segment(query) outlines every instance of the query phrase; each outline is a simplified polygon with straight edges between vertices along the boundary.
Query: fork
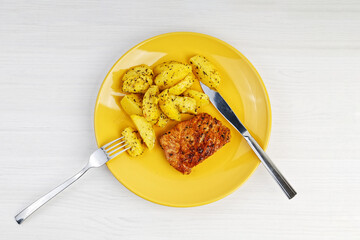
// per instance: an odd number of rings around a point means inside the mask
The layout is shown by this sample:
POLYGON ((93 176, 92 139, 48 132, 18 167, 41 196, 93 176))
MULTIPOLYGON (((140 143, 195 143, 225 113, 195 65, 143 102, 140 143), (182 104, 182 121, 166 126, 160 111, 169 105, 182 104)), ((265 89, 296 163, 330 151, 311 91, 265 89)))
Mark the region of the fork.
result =
POLYGON ((130 148, 130 147, 125 148, 128 144, 123 140, 123 136, 119 138, 114 140, 106 144, 98 149, 92 153, 88 162, 86 166, 79 172, 51 191, 28 206, 15 216, 15 219, 18 224, 20 224, 28 218, 28 217, 42 206, 77 180, 85 173, 91 168, 99 167, 103 165, 107 162, 130 148))

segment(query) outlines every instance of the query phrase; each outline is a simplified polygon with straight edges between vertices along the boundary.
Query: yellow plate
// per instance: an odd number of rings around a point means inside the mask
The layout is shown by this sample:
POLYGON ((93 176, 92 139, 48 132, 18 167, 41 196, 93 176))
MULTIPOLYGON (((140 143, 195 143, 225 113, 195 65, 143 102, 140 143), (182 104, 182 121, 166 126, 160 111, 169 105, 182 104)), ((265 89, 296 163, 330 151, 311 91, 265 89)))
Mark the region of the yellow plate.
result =
MULTIPOLYGON (((141 43, 132 48, 118 60, 108 73, 100 89, 96 103, 94 120, 96 140, 99 146, 119 137, 121 132, 125 127, 134 125, 122 109, 119 104, 122 95, 119 87, 122 75, 130 67, 141 64, 153 66, 164 61, 174 60, 188 62, 189 58, 196 54, 203 55, 216 65, 220 72, 222 79, 219 91, 233 109, 239 118, 264 149, 268 144, 271 128, 271 112, 269 99, 264 85, 258 73, 249 61, 238 51, 228 44, 216 38, 203 34, 187 32, 176 32, 156 36, 141 43)), ((220 199, 231 193, 247 180, 260 163, 240 134, 221 116, 213 106, 210 104, 202 108, 200 112, 206 112, 217 118, 231 130, 231 141, 202 163, 195 167, 190 175, 183 175, 168 164, 158 142, 153 150, 146 149, 142 156, 133 159, 126 152, 106 164, 114 176, 125 186, 140 197, 159 204, 178 207, 191 207, 210 203, 220 199)), ((157 138, 177 122, 173 122, 162 129, 156 127, 157 138)), ((196 88, 200 89, 199 84, 196 88)))

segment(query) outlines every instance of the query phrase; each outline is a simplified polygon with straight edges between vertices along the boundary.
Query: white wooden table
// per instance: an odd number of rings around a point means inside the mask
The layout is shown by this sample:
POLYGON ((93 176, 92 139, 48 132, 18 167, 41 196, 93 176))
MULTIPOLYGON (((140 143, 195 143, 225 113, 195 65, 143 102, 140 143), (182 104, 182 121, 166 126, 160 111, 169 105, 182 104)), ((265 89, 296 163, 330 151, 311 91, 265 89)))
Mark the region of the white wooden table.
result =
POLYGON ((51 1, 0 0, 0 141, 1 145, 0 196, 0 239, 242 239, 360 239, 360 1, 222 1, 127 1, 51 1), (152 36, 171 31, 193 31, 212 35, 230 43, 248 57, 258 70, 264 81, 271 99, 273 119, 272 131, 268 153, 298 191, 298 195, 289 202, 262 165, 247 182, 233 194, 220 201, 204 206, 192 208, 173 208, 157 205, 142 199, 130 192, 113 177, 106 167, 89 172, 77 183, 50 202, 19 227, 13 218, 18 211, 80 169, 96 146, 93 129, 93 111, 98 89, 107 72, 116 60, 132 46, 152 36))

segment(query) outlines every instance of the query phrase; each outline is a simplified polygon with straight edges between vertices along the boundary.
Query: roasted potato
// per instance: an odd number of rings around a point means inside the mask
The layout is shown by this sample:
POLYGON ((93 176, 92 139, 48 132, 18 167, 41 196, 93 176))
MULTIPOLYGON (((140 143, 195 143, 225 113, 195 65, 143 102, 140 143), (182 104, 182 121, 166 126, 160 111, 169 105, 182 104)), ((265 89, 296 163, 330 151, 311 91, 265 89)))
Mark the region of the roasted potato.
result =
POLYGON ((175 85, 170 88, 169 89, 169 93, 175 95, 179 95, 183 93, 186 90, 192 86, 194 82, 194 78, 192 74, 193 73, 190 73, 181 81, 175 85))
POLYGON ((143 115, 148 122, 151 122, 156 123, 159 117, 161 112, 158 106, 158 99, 157 95, 159 94, 159 89, 155 84, 148 89, 144 95, 142 105, 142 111, 143 115))
POLYGON ((138 132, 133 129, 134 128, 128 127, 124 129, 121 134, 124 138, 125 143, 131 148, 127 150, 127 151, 130 156, 135 157, 141 155, 144 151, 144 149, 142 145, 142 142, 138 135, 138 132))
POLYGON ((175 67, 174 71, 176 69, 182 68, 180 70, 184 68, 185 67, 189 69, 191 72, 191 66, 188 64, 176 61, 166 61, 168 62, 164 62, 155 66, 153 70, 154 74, 157 75, 162 72, 171 68, 175 67))
POLYGON ((179 110, 182 114, 183 113, 197 114, 197 109, 196 100, 192 98, 188 97, 185 97, 175 96, 175 100, 174 101, 175 105, 179 110))
POLYGON ((155 132, 151 123, 148 122, 144 117, 137 115, 131 115, 131 118, 139 132, 143 140, 146 145, 150 150, 154 147, 155 143, 156 135, 155 137, 155 132))
POLYGON ((162 90, 171 87, 176 84, 181 80, 185 78, 185 76, 189 74, 192 70, 190 65, 179 62, 173 61, 169 61, 171 62, 165 62, 156 66, 155 65, 154 71, 156 76, 154 81, 157 86, 162 90))
POLYGON ((194 70, 195 74, 200 80, 202 82, 206 85, 211 88, 217 89, 220 83, 220 75, 218 71, 213 64, 204 57, 199 55, 196 55, 190 59, 190 63, 192 66, 194 70))
POLYGON ((153 77, 154 75, 152 69, 148 66, 144 64, 142 65, 136 66, 131 68, 127 71, 123 77, 123 84, 122 89, 124 92, 131 93, 145 93, 148 88, 152 85, 153 81, 153 77))
POLYGON ((142 107, 142 96, 139 94, 127 94, 129 95, 125 95, 120 102, 121 105, 123 109, 129 116, 132 115, 136 114, 137 115, 141 115, 143 114, 142 107))
POLYGON ((165 89, 159 96, 159 106, 162 112, 169 118, 173 120, 179 121, 181 120, 181 116, 179 111, 177 107, 174 102, 176 96, 171 94, 169 94, 169 89, 165 89))
POLYGON ((196 100, 197 106, 200 107, 208 104, 209 102, 209 97, 205 94, 201 92, 195 90, 189 89, 183 93, 184 96, 189 97, 190 97, 196 100))
POLYGON ((160 115, 160 116, 156 124, 156 126, 161 127, 165 127, 169 121, 169 119, 162 111, 160 115))

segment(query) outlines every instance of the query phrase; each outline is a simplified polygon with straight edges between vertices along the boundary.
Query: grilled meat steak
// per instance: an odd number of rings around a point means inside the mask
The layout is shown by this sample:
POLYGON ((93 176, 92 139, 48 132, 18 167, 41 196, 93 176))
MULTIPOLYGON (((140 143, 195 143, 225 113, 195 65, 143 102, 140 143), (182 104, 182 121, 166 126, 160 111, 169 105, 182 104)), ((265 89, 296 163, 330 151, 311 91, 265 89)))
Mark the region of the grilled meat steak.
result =
POLYGON ((160 144, 164 151, 167 159, 173 167, 184 174, 190 174, 191 169, 213 154, 224 145, 230 141, 230 130, 218 120, 207 113, 202 113, 189 120, 178 123, 176 126, 166 133, 160 138, 160 144))

